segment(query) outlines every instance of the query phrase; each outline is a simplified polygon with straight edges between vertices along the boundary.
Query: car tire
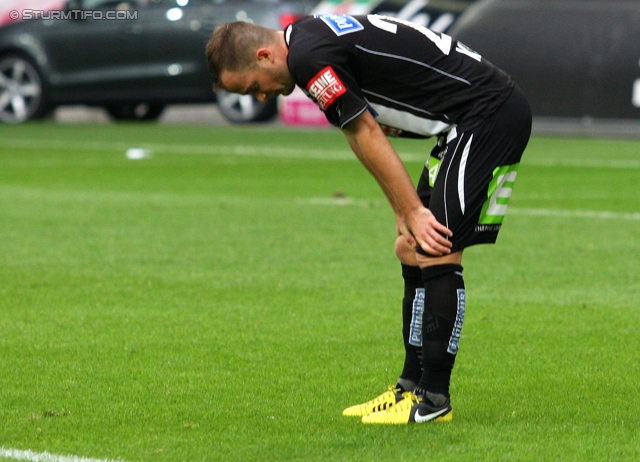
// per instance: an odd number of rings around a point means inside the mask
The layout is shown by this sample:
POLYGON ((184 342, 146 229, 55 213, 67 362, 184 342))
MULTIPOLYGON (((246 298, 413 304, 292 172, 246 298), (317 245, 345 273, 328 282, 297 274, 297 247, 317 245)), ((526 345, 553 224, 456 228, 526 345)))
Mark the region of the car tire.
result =
POLYGON ((0 57, 0 122, 7 123, 21 123, 32 119, 44 117, 50 112, 50 108, 47 104, 46 91, 41 72, 31 60, 21 55, 13 54, 8 54, 0 57))
POLYGON ((164 105, 156 103, 141 103, 137 104, 131 103, 124 103, 122 104, 111 104, 104 107, 107 111, 114 119, 124 121, 148 121, 157 120, 161 115, 164 109, 164 105))
POLYGON ((277 114, 277 102, 276 98, 270 99, 263 103, 259 101, 251 95, 241 95, 219 90, 216 94, 218 106, 223 116, 233 123, 241 123, 264 122, 273 119, 277 114))

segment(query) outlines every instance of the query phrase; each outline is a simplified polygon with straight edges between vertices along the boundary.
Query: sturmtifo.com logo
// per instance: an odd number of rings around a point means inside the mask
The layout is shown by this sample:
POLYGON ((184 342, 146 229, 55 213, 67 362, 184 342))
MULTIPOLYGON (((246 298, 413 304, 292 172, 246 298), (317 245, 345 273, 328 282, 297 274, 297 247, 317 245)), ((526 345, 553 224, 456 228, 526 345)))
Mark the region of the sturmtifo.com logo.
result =
POLYGON ((121 10, 113 11, 89 10, 46 11, 42 10, 25 9, 20 11, 15 9, 8 14, 12 20, 77 20, 84 20, 88 19, 101 20, 138 20, 138 11, 121 10))

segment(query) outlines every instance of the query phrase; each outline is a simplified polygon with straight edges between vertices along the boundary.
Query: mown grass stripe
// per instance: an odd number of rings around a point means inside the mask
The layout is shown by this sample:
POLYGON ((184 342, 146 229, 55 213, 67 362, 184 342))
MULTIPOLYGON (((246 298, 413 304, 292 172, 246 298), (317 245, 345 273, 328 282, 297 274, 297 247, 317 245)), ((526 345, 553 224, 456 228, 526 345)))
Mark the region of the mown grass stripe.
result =
MULTIPOLYGON (((124 153, 128 149, 134 147, 146 149, 155 153, 226 156, 240 156, 294 159, 343 160, 356 161, 354 154, 349 149, 303 149, 280 146, 230 145, 199 145, 164 143, 134 143, 91 141, 8 139, 0 139, 0 147, 19 149, 39 149, 85 151, 119 151, 124 153)), ((555 158, 525 157, 523 161, 525 165, 541 167, 552 167, 630 169, 640 169, 640 160, 579 158, 555 158)), ((400 152, 399 157, 406 162, 423 162, 427 159, 428 153, 426 149, 423 153, 407 152, 400 152)))
MULTIPOLYGON (((218 195, 187 195, 163 193, 133 192, 103 191, 53 191, 35 188, 22 188, 10 186, 0 186, 0 191, 4 196, 22 200, 35 198, 46 201, 68 201, 79 202, 112 201, 120 203, 123 199, 132 200, 139 200, 162 203, 187 204, 202 204, 225 203, 235 204, 248 203, 289 203, 293 201, 296 205, 309 206, 325 206, 348 207, 352 206, 366 208, 385 206, 387 201, 381 200, 369 200, 350 197, 312 197, 284 198, 258 198, 240 196, 218 195)), ((631 221, 640 221, 640 212, 620 212, 605 210, 536 208, 515 207, 511 206, 507 211, 510 215, 568 218, 578 218, 631 221)))

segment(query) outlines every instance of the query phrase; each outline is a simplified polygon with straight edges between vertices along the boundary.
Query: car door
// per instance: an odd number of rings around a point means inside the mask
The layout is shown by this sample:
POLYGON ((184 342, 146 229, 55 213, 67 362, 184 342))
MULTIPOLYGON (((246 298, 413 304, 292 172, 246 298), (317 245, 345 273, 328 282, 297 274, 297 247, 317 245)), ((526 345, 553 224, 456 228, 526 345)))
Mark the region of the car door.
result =
POLYGON ((62 19, 46 21, 46 37, 44 43, 50 64, 51 73, 50 78, 56 93, 55 98, 71 102, 77 101, 85 103, 127 99, 135 94, 145 72, 140 34, 142 28, 138 18, 139 6, 135 0, 125 0, 117 2, 110 0, 77 0, 70 3, 73 7, 62 19))
POLYGON ((159 95, 163 95, 164 100, 194 101, 213 100, 210 77, 204 52, 206 44, 216 24, 208 14, 206 6, 194 0, 162 0, 140 12, 142 60, 146 63, 148 72, 145 77, 145 87, 159 95))
POLYGON ((278 12, 279 2, 271 0, 159 0, 150 7, 140 12, 144 60, 148 65, 150 70, 146 87, 166 94, 166 88, 171 88, 172 97, 194 101, 213 100, 210 75, 205 56, 205 47, 216 26, 227 22, 239 20, 255 21, 270 27, 279 27, 278 12))

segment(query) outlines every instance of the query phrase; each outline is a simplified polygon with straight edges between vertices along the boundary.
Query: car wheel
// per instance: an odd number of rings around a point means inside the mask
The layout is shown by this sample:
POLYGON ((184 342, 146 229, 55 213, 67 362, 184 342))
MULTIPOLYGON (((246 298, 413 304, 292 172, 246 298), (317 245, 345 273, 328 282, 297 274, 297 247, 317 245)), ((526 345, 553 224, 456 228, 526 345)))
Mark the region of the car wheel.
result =
POLYGON ((235 94, 221 90, 216 92, 217 100, 220 111, 230 122, 237 123, 263 122, 271 119, 275 117, 277 113, 277 102, 275 98, 262 103, 252 96, 235 94))
POLYGON ((39 71, 28 59, 18 55, 6 55, 0 58, 0 121, 7 123, 19 123, 46 115, 48 108, 46 102, 43 80, 39 71))
POLYGON ((160 104, 153 104, 141 103, 137 104, 131 103, 126 103, 122 104, 117 104, 107 105, 105 108, 113 118, 117 120, 134 121, 146 121, 158 119, 164 110, 164 105, 160 104))

